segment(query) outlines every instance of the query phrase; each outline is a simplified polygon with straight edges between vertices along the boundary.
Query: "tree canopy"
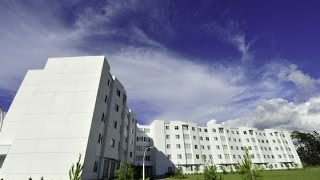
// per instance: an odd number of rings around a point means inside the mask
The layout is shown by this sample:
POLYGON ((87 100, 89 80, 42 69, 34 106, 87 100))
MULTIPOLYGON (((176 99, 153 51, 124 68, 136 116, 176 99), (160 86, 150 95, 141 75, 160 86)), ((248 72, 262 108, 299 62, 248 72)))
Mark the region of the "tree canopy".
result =
POLYGON ((296 141, 297 145, 298 145, 297 152, 299 155, 302 162, 309 166, 311 166, 320 165, 320 135, 319 133, 314 131, 313 133, 306 133, 297 131, 293 131, 291 136, 294 141, 296 141))

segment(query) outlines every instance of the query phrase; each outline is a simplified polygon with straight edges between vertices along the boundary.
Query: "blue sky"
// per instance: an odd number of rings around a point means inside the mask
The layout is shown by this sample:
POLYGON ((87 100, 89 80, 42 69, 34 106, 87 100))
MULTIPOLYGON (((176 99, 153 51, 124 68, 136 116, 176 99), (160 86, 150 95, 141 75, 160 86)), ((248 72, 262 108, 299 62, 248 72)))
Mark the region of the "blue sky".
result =
POLYGON ((127 89, 129 106, 136 112, 140 123, 148 123, 154 119, 177 120, 189 121, 205 124, 209 120, 234 124, 245 123, 260 128, 273 128, 307 130, 316 130, 320 128, 319 66, 320 28, 320 3, 316 1, 268 1, 264 2, 252 1, 182 1, 112 0, 108 1, 96 0, 48 1, 32 0, 11 1, 5 0, 0 2, 0 103, 7 111, 28 69, 42 69, 48 57, 92 55, 106 55, 113 74, 117 76, 127 89))

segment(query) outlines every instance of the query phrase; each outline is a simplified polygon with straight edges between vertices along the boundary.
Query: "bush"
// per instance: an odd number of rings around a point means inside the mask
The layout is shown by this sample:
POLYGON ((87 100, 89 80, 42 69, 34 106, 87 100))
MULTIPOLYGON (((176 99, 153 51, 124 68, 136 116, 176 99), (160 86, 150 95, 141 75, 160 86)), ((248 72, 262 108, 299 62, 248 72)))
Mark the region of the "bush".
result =
POLYGON ((214 166, 211 162, 210 166, 208 163, 204 168, 204 173, 203 171, 204 180, 221 180, 223 179, 220 174, 218 178, 218 175, 216 166, 214 166))
POLYGON ((245 153, 243 161, 242 159, 242 164, 238 164, 237 167, 237 171, 242 175, 242 179, 247 180, 255 180, 259 177, 263 177, 262 176, 259 172, 262 170, 254 166, 252 162, 251 157, 249 154, 249 151, 246 147, 245 149, 245 153))
POLYGON ((81 180, 83 165, 79 162, 81 162, 81 154, 79 154, 79 158, 77 164, 76 162, 76 166, 75 168, 74 163, 72 166, 69 172, 69 176, 70 180, 81 180))
POLYGON ((129 180, 134 179, 134 168, 128 163, 126 159, 125 159, 121 161, 120 166, 116 171, 116 179, 119 180, 129 180))
POLYGON ((186 177, 184 176, 182 168, 179 166, 175 169, 174 176, 174 178, 178 179, 182 179, 186 177))

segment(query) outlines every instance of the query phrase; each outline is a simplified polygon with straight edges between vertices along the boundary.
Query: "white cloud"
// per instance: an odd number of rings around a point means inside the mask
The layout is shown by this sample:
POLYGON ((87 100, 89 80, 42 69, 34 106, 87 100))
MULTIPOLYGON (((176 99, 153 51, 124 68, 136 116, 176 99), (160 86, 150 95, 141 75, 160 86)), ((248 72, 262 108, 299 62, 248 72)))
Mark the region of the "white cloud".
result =
POLYGON ((129 94, 129 100, 142 102, 146 102, 145 110, 149 108, 155 109, 155 112, 160 112, 152 119, 182 120, 186 120, 204 123, 213 116, 225 113, 230 110, 227 106, 233 97, 242 93, 245 88, 236 84, 234 77, 239 78, 241 71, 233 67, 225 67, 220 65, 208 67, 205 65, 195 63, 165 51, 156 51, 145 49, 127 49, 109 57, 109 62, 112 68, 111 70, 121 81, 125 86, 129 94))
POLYGON ((228 121, 225 123, 233 125, 246 124, 250 124, 255 127, 262 129, 268 128, 272 128, 290 130, 295 130, 310 131, 314 130, 318 131, 320 128, 320 97, 314 97, 303 103, 298 103, 290 102, 284 99, 280 98, 275 99, 267 100, 258 105, 254 111, 240 118, 228 121))
MULTIPOLYGON (((317 98, 309 100, 308 116, 302 116, 299 111, 304 112, 302 104, 289 103, 283 100, 294 95, 297 91, 286 87, 286 83, 291 82, 298 86, 299 98, 309 98, 317 94, 318 81, 305 74, 295 66, 287 68, 286 64, 270 63, 264 67, 255 69, 253 73, 245 65, 209 63, 205 64, 197 63, 204 61, 191 60, 173 53, 151 38, 131 20, 125 28, 113 27, 113 21, 129 11, 138 11, 140 7, 133 1, 126 3, 115 1, 110 1, 110 6, 106 6, 105 13, 98 13, 93 9, 87 9, 79 15, 71 29, 66 28, 49 13, 44 10, 37 16, 15 3, 11 8, 5 9, 0 7, 0 17, 2 28, 0 28, 0 48, 2 52, 0 56, 0 89, 5 89, 10 91, 16 91, 27 70, 37 68, 43 68, 48 57, 65 56, 77 56, 100 53, 106 55, 111 65, 111 72, 118 77, 128 91, 128 98, 133 110, 138 111, 137 118, 143 118, 146 122, 155 119, 178 120, 190 121, 205 124, 208 119, 217 118, 219 122, 229 119, 234 119, 247 113, 259 105, 255 111, 246 116, 249 121, 255 122, 258 127, 266 127, 296 128, 300 122, 309 122, 300 127, 313 129, 319 111, 317 98), (127 39, 134 44, 143 44, 145 48, 138 48, 110 41, 114 36, 122 37, 127 39), (100 44, 92 43, 91 45, 87 37, 100 36, 107 39, 100 44), (52 19, 52 23, 48 27, 43 25, 42 21, 52 19), (78 48, 84 46, 88 49, 78 48), (263 99, 272 99, 267 101, 263 99)), ((224 40, 230 43, 240 52, 242 62, 251 61, 254 57, 251 47, 252 42, 246 40, 246 36, 240 29, 238 24, 232 21, 228 21, 226 26, 217 25, 209 26, 215 31, 220 33, 224 40)), ((156 14, 154 18, 160 18, 166 32, 172 33, 171 25, 166 24, 165 18, 156 13, 150 14, 156 14)))

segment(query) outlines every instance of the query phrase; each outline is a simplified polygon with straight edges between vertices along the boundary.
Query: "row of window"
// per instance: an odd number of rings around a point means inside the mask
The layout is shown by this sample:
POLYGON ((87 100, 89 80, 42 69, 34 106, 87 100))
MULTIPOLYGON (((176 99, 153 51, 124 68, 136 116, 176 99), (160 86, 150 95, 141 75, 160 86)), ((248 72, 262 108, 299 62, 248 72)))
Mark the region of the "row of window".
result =
MULTIPOLYGON (((259 134, 261 136, 266 136, 266 133, 256 132, 255 133, 257 135, 259 134)), ((188 125, 182 125, 182 129, 184 130, 188 130, 188 125)), ((224 133, 224 128, 218 128, 219 133, 224 133)), ((239 131, 230 130, 232 134, 239 134, 239 131)), ((254 132, 253 130, 249 130, 248 132, 250 135, 254 135, 254 132)), ((169 130, 171 126, 167 125, 165 127, 166 130, 169 130)), ((174 126, 175 131, 176 130, 179 130, 179 126, 174 126)), ((208 132, 208 129, 207 128, 203 128, 204 132, 208 132)), ((213 127, 212 132, 217 132, 215 128, 214 129, 213 127)), ((202 129, 200 128, 197 129, 199 130, 197 131, 202 132, 202 129)), ((192 131, 195 131, 195 127, 192 127, 192 131)), ((247 131, 243 131, 243 134, 247 134, 247 131)), ((279 134, 283 137, 285 137, 285 135, 283 134, 279 134)), ((276 136, 277 134, 278 136, 278 132, 274 132, 276 136)), ((273 136, 273 133, 270 133, 270 136, 273 136)), ((227 133, 229 133, 229 130, 226 130, 227 133)))
MULTIPOLYGON (((137 155, 136 157, 136 161, 143 161, 143 155, 137 155)), ((150 155, 146 155, 145 157, 145 161, 151 161, 150 155)))
POLYGON ((150 142, 151 140, 151 138, 149 137, 136 137, 136 140, 139 141, 150 142))
MULTIPOLYGON (((274 155, 263 155, 264 159, 273 159, 275 158, 274 155)), ((185 155, 185 159, 192 159, 192 154, 190 153, 186 153, 185 155)), ((260 154, 256 154, 256 156, 253 154, 251 155, 250 155, 252 159, 256 159, 254 158, 257 157, 259 159, 261 159, 261 155, 260 154)), ((225 159, 229 159, 231 158, 230 154, 224 154, 224 160, 225 159)), ((182 154, 177 154, 177 159, 182 159, 182 154)), ((282 157, 279 153, 278 158, 286 158, 286 154, 282 154, 284 155, 282 157)), ((245 158, 245 155, 238 155, 238 159, 242 159, 242 157, 245 158)), ((223 157, 221 154, 219 154, 217 155, 218 159, 222 159, 223 157)), ((200 155, 198 154, 196 154, 195 158, 198 159, 200 158, 200 155)), ((206 159, 207 157, 206 155, 202 155, 202 159, 206 159)), ((232 155, 233 159, 237 159, 237 157, 236 155, 232 155)), ((169 159, 171 159, 171 154, 168 154, 167 157, 169 159)), ((212 155, 208 155, 208 158, 211 159, 212 159, 212 155)), ((294 156, 293 155, 289 155, 290 158, 294 158, 294 156)))
MULTIPOLYGON (((269 141, 267 140, 262 140, 258 139, 258 142, 261 143, 269 143, 269 141)), ((189 139, 189 134, 183 134, 184 139, 189 139)), ((226 141, 226 140, 225 136, 220 136, 221 141, 226 141)), ((177 139, 180 139, 180 135, 175 135, 176 140, 177 139)), ((256 142, 255 138, 251 138, 251 142, 256 142)), ((170 135, 166 135, 166 139, 170 139, 170 135)), ((210 140, 209 137, 205 137, 206 141, 209 141, 210 140)), ((214 137, 214 140, 217 141, 219 140, 218 137, 214 137)), ((248 138, 246 138, 246 142, 250 142, 250 139, 248 138)), ((238 142, 242 142, 241 138, 238 138, 238 142)), ((203 137, 201 136, 198 138, 201 140, 203 140, 203 137)), ((234 140, 232 141, 237 142, 237 139, 235 138, 232 139, 234 140)), ((193 136, 193 139, 196 140, 196 136, 193 136)), ((278 143, 282 143, 281 142, 278 138, 278 143)), ((277 141, 273 140, 272 139, 273 143, 277 143, 275 142, 277 141)), ((282 141, 287 144, 289 143, 286 141, 282 141)), ((229 137, 228 140, 231 141, 231 137, 229 137)))

